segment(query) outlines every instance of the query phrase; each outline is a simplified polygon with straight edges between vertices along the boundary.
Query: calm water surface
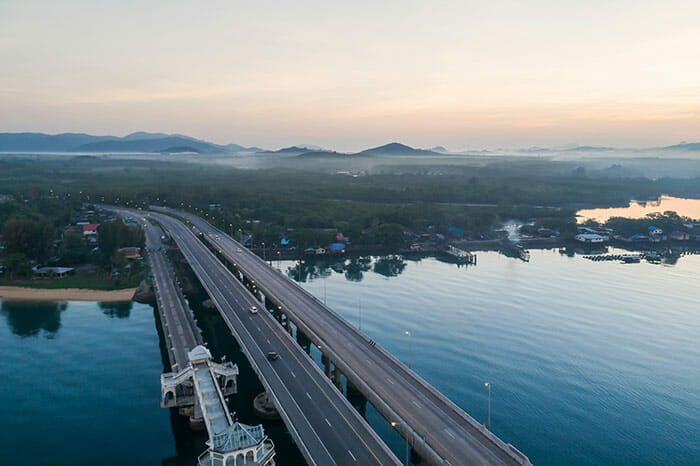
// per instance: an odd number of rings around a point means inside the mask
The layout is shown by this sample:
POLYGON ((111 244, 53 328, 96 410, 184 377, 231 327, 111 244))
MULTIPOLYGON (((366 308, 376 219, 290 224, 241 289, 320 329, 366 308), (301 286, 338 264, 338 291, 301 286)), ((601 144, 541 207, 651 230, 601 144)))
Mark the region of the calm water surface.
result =
MULTIPOLYGON (((529 264, 491 252, 478 252, 478 266, 465 268, 431 259, 373 258, 351 263, 319 262, 302 270, 302 285, 328 304, 386 348, 406 362, 411 350, 413 369, 482 423, 487 413, 486 380, 492 383, 492 428, 499 436, 521 449, 536 464, 700 464, 700 306, 698 295, 700 256, 683 256, 674 264, 595 262, 549 250, 534 250, 529 264)), ((0 314, 0 376, 4 382, 0 397, 0 464, 173 464, 190 462, 203 448, 204 435, 189 433, 180 420, 159 407, 159 377, 163 368, 152 308, 138 304, 124 307, 94 303, 22 304, 3 302, 0 314)), ((215 354, 227 353, 241 365, 241 396, 234 397, 233 406, 245 422, 253 422, 248 399, 261 389, 216 315, 201 314, 199 321, 215 354)), ((404 443, 370 405, 365 415, 402 459, 404 443)), ((300 462, 281 426, 265 425, 280 448, 280 460, 288 465, 300 462)), ((274 263, 298 278, 294 262, 274 263)))
POLYGON ((667 211, 673 211, 682 216, 700 220, 700 199, 691 199, 679 198, 668 196, 661 196, 658 200, 646 201, 631 201, 627 207, 604 208, 592 209, 584 209, 577 212, 577 218, 580 223, 590 220, 595 220, 599 222, 605 222, 612 217, 638 218, 642 218, 651 213, 663 213, 667 211))
MULTIPOLYGON (((374 261, 361 272, 339 273, 326 269, 325 275, 302 284, 351 322, 360 325, 360 301, 362 330, 405 362, 411 349, 413 369, 482 423, 487 418, 487 394, 483 382, 492 382, 492 429, 527 454, 534 464, 700 464, 700 256, 683 256, 673 265, 641 263, 592 262, 579 257, 567 257, 554 250, 534 250, 529 264, 491 252, 478 252, 478 265, 464 269, 429 258, 419 261, 374 261)), ((391 445, 400 453, 400 440, 391 445)))

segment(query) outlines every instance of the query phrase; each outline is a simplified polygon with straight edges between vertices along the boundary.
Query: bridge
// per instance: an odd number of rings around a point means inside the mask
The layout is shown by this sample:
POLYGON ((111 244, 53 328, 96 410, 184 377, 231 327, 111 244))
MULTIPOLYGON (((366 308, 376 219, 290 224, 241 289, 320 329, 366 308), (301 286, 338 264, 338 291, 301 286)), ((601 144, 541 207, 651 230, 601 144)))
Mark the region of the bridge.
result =
MULTIPOLYGON (((222 301, 228 288, 241 289, 239 280, 243 280, 257 297, 278 310, 321 350, 326 360, 333 362, 335 375, 342 373, 353 388, 359 390, 406 440, 417 454, 428 463, 457 465, 478 464, 530 465, 529 459, 512 445, 504 442, 470 416, 415 373, 324 304, 222 231, 196 215, 172 209, 153 207, 153 210, 171 215, 153 214, 171 232, 183 252, 196 270, 206 263, 210 269, 196 273, 212 297, 219 296, 217 301, 222 301), (206 244, 209 250, 205 253, 201 243, 206 244), (220 259, 212 263, 213 253, 220 259), (201 241, 194 241, 196 233, 201 241), (232 279, 230 269, 237 278, 232 279), (182 219, 177 221, 172 215, 182 219)), ((287 406, 278 399, 277 406, 287 406)), ((238 298, 251 295, 238 293, 238 298)), ((252 302, 246 297, 246 306, 252 302)))
POLYGON ((204 343, 199 330, 162 248, 161 237, 163 233, 159 226, 150 225, 140 213, 130 211, 120 211, 121 215, 141 223, 146 234, 146 251, 168 358, 172 371, 161 375, 161 406, 165 408, 178 408, 180 414, 187 415, 192 425, 204 424, 209 434, 208 448, 199 458, 199 466, 219 465, 224 466, 236 465, 257 466, 274 465, 274 444, 265 436, 262 426, 250 426, 236 422, 228 409, 226 397, 236 393, 237 366, 231 363, 215 363, 204 343))
MULTIPOLYGON (((262 310, 254 314, 250 310, 261 305, 239 280, 183 223, 168 216, 150 213, 150 217, 161 224, 175 242, 214 303, 261 381, 305 459, 312 465, 400 465, 397 458, 342 394, 271 314, 262 310), (281 357, 271 361, 268 357, 269 351, 274 351, 281 357)), ((135 211, 126 211, 132 215, 143 214, 135 211)))

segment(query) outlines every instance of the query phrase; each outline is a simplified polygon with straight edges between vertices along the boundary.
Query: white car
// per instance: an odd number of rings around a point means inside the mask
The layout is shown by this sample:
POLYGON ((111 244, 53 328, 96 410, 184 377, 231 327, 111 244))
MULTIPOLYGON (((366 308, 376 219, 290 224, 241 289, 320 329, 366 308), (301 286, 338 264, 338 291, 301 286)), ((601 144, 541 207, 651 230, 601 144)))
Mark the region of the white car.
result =
POLYGON ((255 314, 257 314, 258 311, 256 306, 252 306, 250 309, 250 313, 255 314))
POLYGON ((241 253, 243 251, 241 250, 243 249, 239 248, 238 247, 237 252, 241 253))

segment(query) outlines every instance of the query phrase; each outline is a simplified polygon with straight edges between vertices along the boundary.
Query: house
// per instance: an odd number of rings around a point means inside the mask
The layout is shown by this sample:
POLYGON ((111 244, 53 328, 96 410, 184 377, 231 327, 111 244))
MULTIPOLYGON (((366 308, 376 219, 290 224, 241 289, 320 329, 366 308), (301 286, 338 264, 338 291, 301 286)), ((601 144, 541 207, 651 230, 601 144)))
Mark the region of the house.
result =
POLYGON ((137 247, 125 247, 118 249, 118 252, 123 253, 124 253, 125 257, 130 260, 139 259, 141 258, 140 251, 141 250, 137 247))
POLYGON ((610 239, 606 236, 601 235, 592 233, 583 233, 575 235, 574 239, 582 243, 589 244, 598 243, 602 243, 610 239))
POLYGON ((344 243, 331 243, 328 247, 331 253, 344 253, 345 251, 345 247, 346 247, 344 243))
POLYGON ((82 232, 83 236, 96 236, 97 234, 97 228, 101 225, 99 224, 91 224, 87 223, 89 224, 82 224, 81 226, 82 228, 82 232))
POLYGON ((71 267, 40 267, 36 266, 32 268, 34 274, 41 277, 48 277, 55 276, 59 278, 63 278, 69 274, 74 272, 75 269, 71 267))
POLYGON ((684 241, 688 240, 690 239, 690 235, 686 232, 678 231, 673 231, 669 233, 669 237, 671 240, 684 241))

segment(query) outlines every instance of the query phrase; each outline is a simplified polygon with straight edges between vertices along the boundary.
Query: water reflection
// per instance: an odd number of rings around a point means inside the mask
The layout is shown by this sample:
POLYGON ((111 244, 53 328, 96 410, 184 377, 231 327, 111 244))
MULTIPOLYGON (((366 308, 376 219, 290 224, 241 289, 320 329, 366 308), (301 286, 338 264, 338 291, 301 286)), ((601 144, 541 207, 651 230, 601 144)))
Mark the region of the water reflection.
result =
POLYGON ((401 274, 404 270, 406 266, 406 263, 401 256, 395 255, 380 258, 375 262, 373 271, 378 274, 388 277, 395 277, 401 274))
POLYGON ((42 334, 45 338, 50 339, 54 338, 61 326, 61 314, 67 307, 67 303, 63 302, 39 302, 17 301, 6 301, 2 300, 0 312, 5 318, 10 329, 14 334, 24 338, 29 337, 36 337, 42 334))
POLYGON ((121 301, 119 302, 99 302, 98 305, 104 314, 112 318, 120 318, 118 319, 128 318, 133 307, 133 301, 121 301))
POLYGON ((288 277, 299 282, 308 282, 320 278, 327 278, 333 273, 343 274, 348 281, 361 282, 365 273, 370 271, 388 277, 395 277, 401 274, 406 268, 406 259, 400 255, 387 255, 378 257, 364 256, 347 258, 341 257, 312 258, 297 262, 286 271, 288 277))
POLYGON ((631 201, 627 207, 615 208, 584 209, 577 212, 577 219, 580 224, 588 220, 595 220, 602 223, 613 217, 636 218, 642 218, 652 213, 662 213, 668 211, 675 211, 678 215, 695 219, 700 219, 700 199, 691 199, 679 198, 668 196, 661 196, 658 200, 650 201, 631 201))

